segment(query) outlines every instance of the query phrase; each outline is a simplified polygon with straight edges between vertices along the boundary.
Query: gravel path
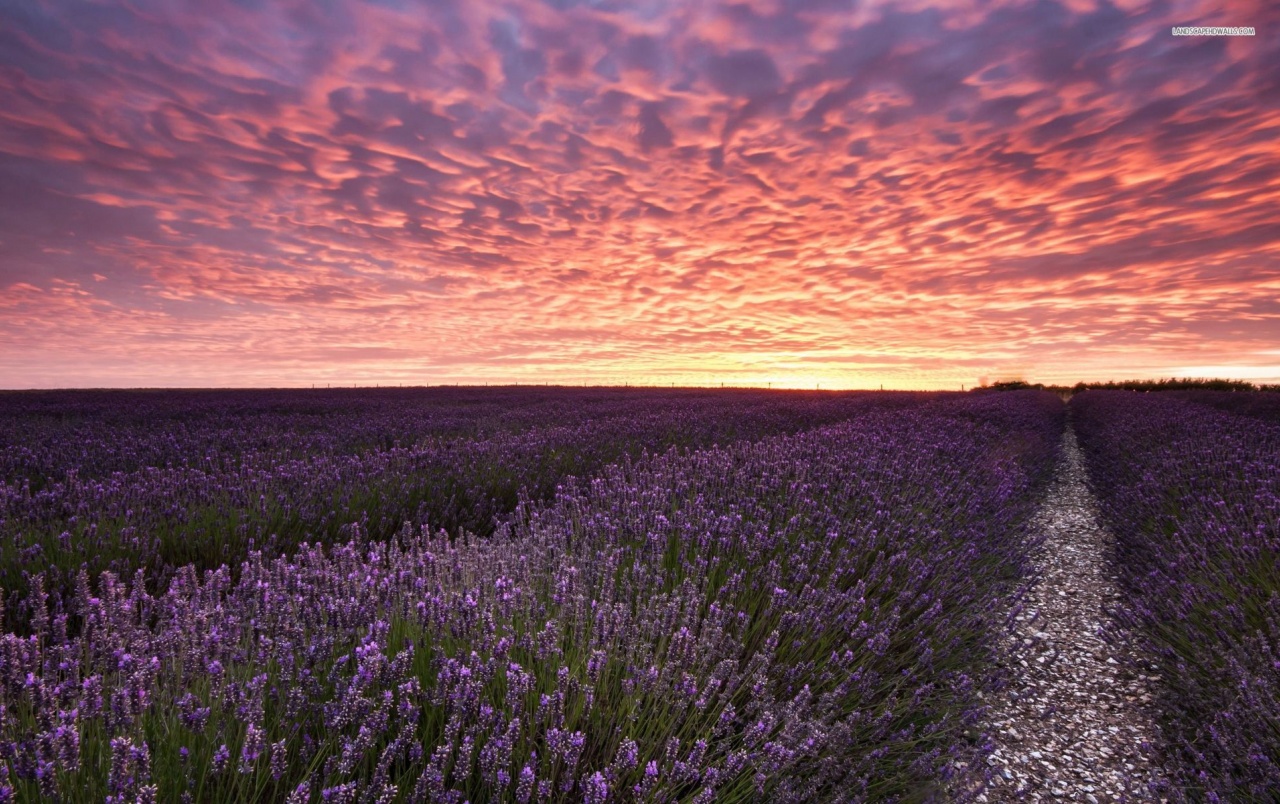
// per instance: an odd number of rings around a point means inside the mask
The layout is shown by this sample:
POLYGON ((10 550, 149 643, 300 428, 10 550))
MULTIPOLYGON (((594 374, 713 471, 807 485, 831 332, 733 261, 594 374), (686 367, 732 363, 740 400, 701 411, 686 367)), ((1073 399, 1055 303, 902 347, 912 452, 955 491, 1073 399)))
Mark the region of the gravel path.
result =
POLYGON ((1107 560, 1109 536, 1102 526, 1095 499, 1086 486, 1083 456, 1069 424, 1063 438, 1064 456, 1037 520, 1046 538, 1035 559, 1042 576, 1027 596, 1012 639, 1013 680, 992 704, 991 729, 996 750, 989 759, 992 782, 978 800, 989 802, 1026 801, 1168 801, 1166 778, 1152 749, 1157 733, 1150 714, 1154 686, 1161 680, 1117 647, 1104 642, 1098 635, 1118 594, 1107 560))

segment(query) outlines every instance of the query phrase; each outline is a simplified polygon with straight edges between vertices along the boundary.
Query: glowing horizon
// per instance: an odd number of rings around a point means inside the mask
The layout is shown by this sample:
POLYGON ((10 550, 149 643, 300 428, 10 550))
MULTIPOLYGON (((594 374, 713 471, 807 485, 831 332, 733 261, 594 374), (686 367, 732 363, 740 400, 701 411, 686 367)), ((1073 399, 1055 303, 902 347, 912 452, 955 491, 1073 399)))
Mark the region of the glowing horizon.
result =
POLYGON ((1049 384, 1202 375, 1280 383, 1280 73, 1280 8, 1265 2, 1037 0, 1025 2, 794 2, 334 0, 323 13, 313 2, 137 2, 0 6, 0 388, 552 384, 955 389, 1012 378, 1049 384), (1255 26, 1253 37, 1172 37, 1179 25, 1255 26))

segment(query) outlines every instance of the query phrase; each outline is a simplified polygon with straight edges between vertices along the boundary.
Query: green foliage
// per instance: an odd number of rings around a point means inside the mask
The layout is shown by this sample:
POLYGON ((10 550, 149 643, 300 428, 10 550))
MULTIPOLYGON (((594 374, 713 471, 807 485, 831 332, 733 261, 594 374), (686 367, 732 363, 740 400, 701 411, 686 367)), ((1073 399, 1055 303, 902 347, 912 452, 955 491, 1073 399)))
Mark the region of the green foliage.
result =
POLYGON ((1195 390, 1239 391, 1243 392, 1260 389, 1247 381, 1216 378, 1212 379, 1194 378, 1164 378, 1157 380, 1131 380, 1100 382, 1079 382, 1071 389, 1077 393, 1092 389, 1097 390, 1169 391, 1195 390))

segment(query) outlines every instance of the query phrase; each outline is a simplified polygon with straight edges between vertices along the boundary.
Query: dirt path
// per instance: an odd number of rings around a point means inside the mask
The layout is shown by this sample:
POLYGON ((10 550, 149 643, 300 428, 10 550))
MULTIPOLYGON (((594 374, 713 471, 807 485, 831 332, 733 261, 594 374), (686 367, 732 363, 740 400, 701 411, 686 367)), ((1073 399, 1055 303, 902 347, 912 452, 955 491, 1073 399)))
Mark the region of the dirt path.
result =
POLYGON ((997 750, 989 759, 993 781, 978 801, 1078 801, 1091 802, 1168 800, 1164 775, 1152 750, 1157 733, 1150 716, 1153 686, 1160 682, 1153 671, 1136 671, 1116 647, 1105 643, 1098 634, 1107 617, 1104 610, 1119 597, 1107 559, 1110 537, 1101 524, 1096 501, 1086 485, 1083 457, 1070 425, 1064 435, 1064 455, 1037 521, 1046 538, 1035 559, 1042 576, 1030 591, 1012 640, 1014 681, 994 702, 990 724, 997 750))

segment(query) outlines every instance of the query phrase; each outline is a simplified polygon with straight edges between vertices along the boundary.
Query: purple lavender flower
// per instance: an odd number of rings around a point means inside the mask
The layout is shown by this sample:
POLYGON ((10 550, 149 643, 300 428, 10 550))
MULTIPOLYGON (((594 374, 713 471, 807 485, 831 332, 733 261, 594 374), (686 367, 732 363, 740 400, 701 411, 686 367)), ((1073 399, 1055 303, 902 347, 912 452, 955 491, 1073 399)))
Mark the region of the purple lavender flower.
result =
POLYGON ((230 750, 226 744, 222 744, 215 752, 212 759, 211 770, 214 774, 222 773, 226 769, 230 759, 230 750))
POLYGON ((651 760, 646 765, 643 778, 633 787, 633 791, 637 799, 642 799, 647 797, 655 788, 659 777, 659 771, 657 762, 651 760))
POLYGON ((603 774, 597 771, 584 781, 583 786, 584 801, 588 804, 604 804, 609 797, 610 787, 603 774))
POLYGON ((535 787, 536 778, 535 771, 527 765, 522 768, 519 777, 515 796, 518 804, 529 804, 532 798, 535 787))
POLYGON ((286 740, 281 740, 272 744, 270 750, 270 768, 272 779, 277 781, 284 776, 287 769, 288 761, 288 749, 286 740))
POLYGON ((245 739, 243 744, 238 768, 238 772, 242 774, 252 773, 257 762, 265 747, 265 735, 260 727, 255 724, 251 723, 247 726, 245 739))

